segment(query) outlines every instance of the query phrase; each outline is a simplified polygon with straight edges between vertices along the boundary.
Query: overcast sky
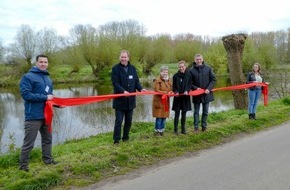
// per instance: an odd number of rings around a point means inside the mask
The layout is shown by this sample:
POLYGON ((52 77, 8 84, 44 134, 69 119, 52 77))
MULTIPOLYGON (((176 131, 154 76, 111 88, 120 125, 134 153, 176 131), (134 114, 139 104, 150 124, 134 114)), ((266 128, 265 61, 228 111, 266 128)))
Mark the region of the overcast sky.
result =
POLYGON ((152 35, 165 33, 173 35, 183 33, 191 33, 197 35, 217 37, 240 32, 248 33, 255 32, 262 32, 284 30, 290 28, 290 4, 289 0, 220 0, 0 0, 0 38, 5 45, 13 41, 17 31, 22 24, 27 24, 37 31, 44 28, 54 28, 59 35, 67 35, 69 30, 78 24, 89 24, 96 28, 100 25, 113 21, 122 21, 132 19, 137 21, 147 29, 146 35, 152 35))

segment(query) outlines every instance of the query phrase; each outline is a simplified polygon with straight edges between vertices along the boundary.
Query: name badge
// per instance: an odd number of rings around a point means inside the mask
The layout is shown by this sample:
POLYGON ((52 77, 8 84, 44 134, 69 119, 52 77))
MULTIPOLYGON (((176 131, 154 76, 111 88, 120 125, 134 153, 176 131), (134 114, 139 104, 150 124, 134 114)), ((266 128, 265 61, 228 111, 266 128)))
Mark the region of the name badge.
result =
POLYGON ((133 79, 133 75, 129 75, 129 79, 133 79))
POLYGON ((46 92, 48 93, 49 91, 49 86, 46 86, 45 91, 46 92))

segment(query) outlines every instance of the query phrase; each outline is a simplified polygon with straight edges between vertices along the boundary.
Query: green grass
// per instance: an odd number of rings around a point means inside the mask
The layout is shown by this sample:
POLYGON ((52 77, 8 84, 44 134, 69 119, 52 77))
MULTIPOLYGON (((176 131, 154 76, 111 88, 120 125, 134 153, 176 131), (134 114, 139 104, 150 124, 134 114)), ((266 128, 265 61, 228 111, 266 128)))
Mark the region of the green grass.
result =
MULTIPOLYGON (((89 65, 84 66, 80 68, 78 72, 72 72, 73 68, 69 65, 59 65, 50 68, 49 66, 48 70, 50 74, 50 75, 53 80, 54 84, 67 83, 78 83, 83 82, 81 83, 92 82, 97 82, 97 77, 93 76, 91 68, 89 65)), ((17 86, 19 85, 19 82, 24 73, 21 73, 25 71, 23 71, 19 68, 13 65, 9 66, 4 65, 0 65, 0 72, 1 76, 0 87, 17 86)), ((99 80, 105 76, 108 78, 107 76, 109 75, 107 70, 103 71, 105 72, 100 73, 100 75, 98 79, 99 80)))
POLYGON ((113 146, 112 133, 101 134, 84 139, 70 141, 53 147, 53 153, 55 160, 61 162, 57 165, 46 165, 41 162, 41 150, 36 147, 31 153, 30 172, 18 171, 19 150, 0 156, 0 189, 10 190, 19 189, 70 189, 73 187, 84 187, 110 177, 125 174, 139 168, 157 164, 159 161, 172 158, 205 149, 236 139, 242 135, 251 134, 290 120, 290 97, 282 100, 271 101, 267 107, 261 106, 258 107, 257 120, 249 120, 245 110, 232 110, 216 113, 211 113, 208 118, 209 124, 209 130, 205 133, 194 134, 192 127, 192 117, 187 118, 187 125, 188 135, 173 135, 173 121, 168 120, 166 126, 166 131, 164 137, 157 137, 153 135, 153 123, 134 123, 130 135, 130 141, 125 143, 121 143, 117 146, 113 146))
POLYGON ((81 67, 78 72, 72 72, 72 67, 67 65, 58 65, 60 66, 49 68, 49 70, 48 70, 55 84, 60 83, 69 83, 88 82, 95 82, 97 77, 93 76, 91 67, 88 65, 81 67))

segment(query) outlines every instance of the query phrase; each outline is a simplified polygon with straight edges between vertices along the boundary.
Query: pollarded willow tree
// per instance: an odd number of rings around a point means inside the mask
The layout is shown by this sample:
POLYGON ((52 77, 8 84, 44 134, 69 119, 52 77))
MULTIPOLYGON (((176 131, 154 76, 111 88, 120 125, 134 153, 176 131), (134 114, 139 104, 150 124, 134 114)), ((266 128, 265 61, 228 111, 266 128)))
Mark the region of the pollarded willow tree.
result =
MULTIPOLYGON (((246 34, 233 34, 226 36, 222 37, 222 40, 225 48, 227 52, 228 60, 228 65, 231 83, 231 85, 237 85, 245 83, 245 77, 243 73, 242 66, 242 57, 244 49, 244 47, 247 36, 246 34)), ((246 109, 248 104, 247 101, 247 92, 244 90, 236 90, 232 91, 234 101, 234 105, 236 109, 246 109)))

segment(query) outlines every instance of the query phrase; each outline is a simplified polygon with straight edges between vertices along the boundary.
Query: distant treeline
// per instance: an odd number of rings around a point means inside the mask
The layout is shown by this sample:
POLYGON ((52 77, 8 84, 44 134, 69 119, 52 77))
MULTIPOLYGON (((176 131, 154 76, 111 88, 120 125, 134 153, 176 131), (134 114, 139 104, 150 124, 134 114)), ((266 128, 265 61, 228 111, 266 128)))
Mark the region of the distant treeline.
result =
MULTIPOLYGON (((139 72, 146 74, 150 74, 154 65, 161 63, 176 63, 181 60, 185 60, 188 64, 192 63, 194 55, 198 53, 203 54, 205 61, 211 65, 217 75, 226 75, 228 70, 227 65, 227 55, 221 37, 215 38, 208 36, 202 36, 189 33, 180 34, 172 36, 169 34, 158 34, 147 37, 145 26, 134 20, 128 20, 120 22, 110 22, 95 28, 90 25, 77 25, 71 28, 68 36, 59 36, 54 28, 46 28, 36 31, 29 25, 21 25, 16 34, 14 43, 4 47, 3 42, 0 43, 0 62, 3 64, 16 65, 15 69, 20 71, 15 73, 18 75, 28 70, 28 69, 34 61, 35 56, 40 53, 46 54, 50 60, 50 67, 56 67, 60 65, 69 65, 71 72, 77 72, 84 66, 90 66, 92 74, 97 78, 102 71, 111 68, 113 64, 118 62, 120 50, 124 49, 129 50, 131 54, 130 61, 138 68, 139 72)), ((248 34, 244 51, 242 56, 243 62, 243 68, 245 72, 249 70, 254 62, 259 62, 262 66, 264 71, 277 68, 281 68, 290 63, 290 28, 281 31, 265 32, 257 32, 248 34)))

